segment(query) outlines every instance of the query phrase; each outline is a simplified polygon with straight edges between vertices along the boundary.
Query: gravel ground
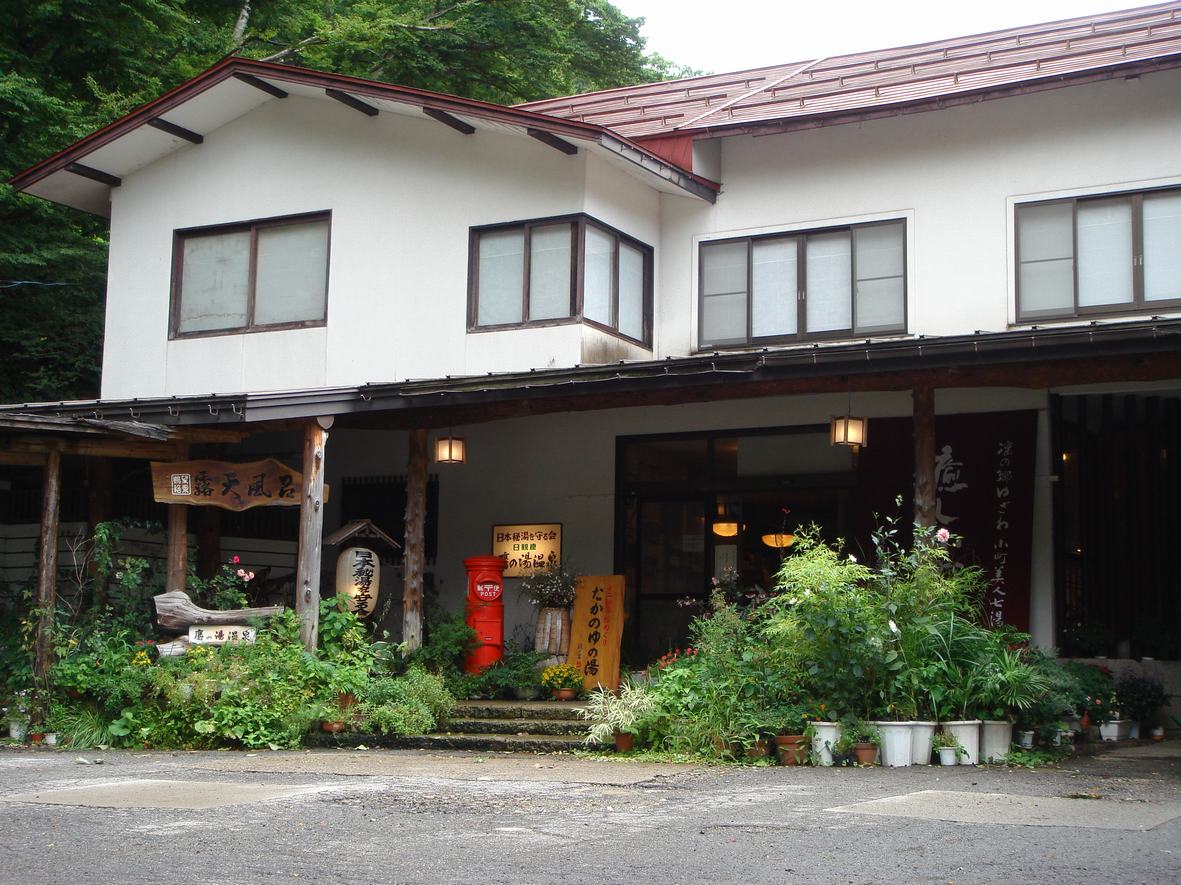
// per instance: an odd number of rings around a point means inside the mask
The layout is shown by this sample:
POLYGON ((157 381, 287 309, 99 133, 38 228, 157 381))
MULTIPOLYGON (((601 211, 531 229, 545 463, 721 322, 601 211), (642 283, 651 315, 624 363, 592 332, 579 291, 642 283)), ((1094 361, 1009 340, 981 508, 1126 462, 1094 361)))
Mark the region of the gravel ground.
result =
POLYGON ((1172 742, 1077 760, 1058 769, 1032 771, 1000 768, 823 769, 702 767, 541 756, 405 751, 327 751, 266 754, 0 751, 0 882, 264 882, 314 878, 317 882, 1033 882, 1181 882, 1181 745, 1172 742), (1041 802, 1016 797, 1070 798, 1074 801, 1041 802), (859 803, 892 798, 867 809, 859 803))

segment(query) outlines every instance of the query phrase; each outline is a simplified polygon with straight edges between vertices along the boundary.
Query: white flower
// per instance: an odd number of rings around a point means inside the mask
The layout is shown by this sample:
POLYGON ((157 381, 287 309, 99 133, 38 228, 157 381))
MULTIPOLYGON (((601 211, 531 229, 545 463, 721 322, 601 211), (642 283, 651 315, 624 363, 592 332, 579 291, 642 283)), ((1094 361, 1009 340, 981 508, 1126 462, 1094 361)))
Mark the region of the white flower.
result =
POLYGON ((900 630, 892 619, 888 620, 888 624, 890 631, 896 635, 900 635, 900 630))
POLYGON ((849 553, 848 558, 850 562, 856 563, 857 559, 855 555, 849 553))

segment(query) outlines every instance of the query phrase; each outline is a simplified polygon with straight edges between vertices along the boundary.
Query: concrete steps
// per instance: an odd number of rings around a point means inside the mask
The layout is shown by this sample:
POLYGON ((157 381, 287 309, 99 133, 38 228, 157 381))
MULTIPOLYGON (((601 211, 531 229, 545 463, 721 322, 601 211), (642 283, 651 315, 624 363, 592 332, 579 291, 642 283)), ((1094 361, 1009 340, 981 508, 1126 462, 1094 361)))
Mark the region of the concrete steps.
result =
POLYGON ((585 731, 585 724, 578 714, 580 707, 575 704, 547 701, 464 701, 458 703, 452 718, 435 733, 410 737, 349 733, 336 734, 316 733, 308 739, 313 746, 346 747, 362 744, 369 747, 447 750, 473 750, 493 752, 553 752, 580 748, 585 731))

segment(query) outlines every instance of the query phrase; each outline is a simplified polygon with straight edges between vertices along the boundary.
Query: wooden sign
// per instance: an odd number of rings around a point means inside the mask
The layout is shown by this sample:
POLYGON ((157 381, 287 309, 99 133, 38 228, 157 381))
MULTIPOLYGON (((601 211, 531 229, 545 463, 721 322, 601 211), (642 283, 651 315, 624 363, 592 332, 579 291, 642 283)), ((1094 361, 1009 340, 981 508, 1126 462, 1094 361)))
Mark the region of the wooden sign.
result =
POLYGON ((198 645, 221 645, 229 643, 239 643, 254 644, 256 637, 256 629, 243 625, 193 625, 188 628, 188 639, 191 644, 198 645))
POLYGON ((583 576, 578 579, 567 662, 579 668, 584 673, 584 687, 590 691, 600 685, 613 690, 620 685, 620 660, 621 640, 624 618, 624 577, 619 575, 603 576, 583 576))
MULTIPOLYGON (((259 506, 300 506, 302 474, 273 458, 249 463, 237 463, 203 460, 176 462, 151 462, 154 500, 161 503, 213 506, 235 511, 240 511, 259 506)), ((328 500, 328 486, 325 484, 323 499, 328 500)))
POLYGON ((560 566, 561 560, 562 524, 525 524, 521 525, 497 525, 493 527, 492 555, 506 559, 503 577, 522 577, 560 566))

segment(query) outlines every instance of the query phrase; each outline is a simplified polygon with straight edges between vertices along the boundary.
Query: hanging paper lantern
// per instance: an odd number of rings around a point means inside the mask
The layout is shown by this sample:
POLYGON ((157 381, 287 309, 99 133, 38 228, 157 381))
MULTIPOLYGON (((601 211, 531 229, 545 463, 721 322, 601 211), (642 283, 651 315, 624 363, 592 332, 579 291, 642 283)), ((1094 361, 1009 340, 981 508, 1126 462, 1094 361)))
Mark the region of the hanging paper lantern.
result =
POLYGON ((360 547, 350 547, 341 552, 337 559, 336 578, 336 590, 338 594, 346 594, 350 599, 350 610, 362 617, 367 617, 375 611, 380 581, 380 562, 376 553, 371 549, 360 547))

